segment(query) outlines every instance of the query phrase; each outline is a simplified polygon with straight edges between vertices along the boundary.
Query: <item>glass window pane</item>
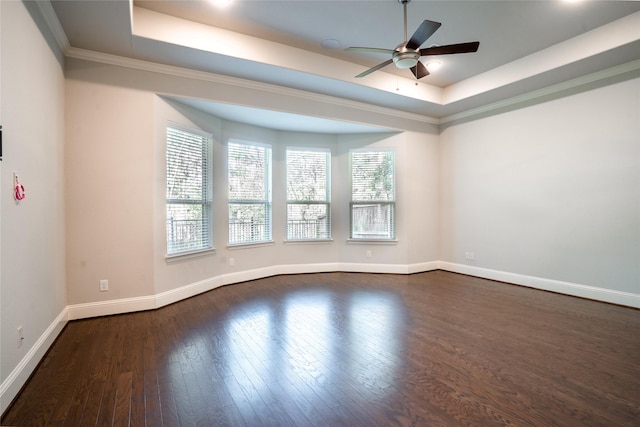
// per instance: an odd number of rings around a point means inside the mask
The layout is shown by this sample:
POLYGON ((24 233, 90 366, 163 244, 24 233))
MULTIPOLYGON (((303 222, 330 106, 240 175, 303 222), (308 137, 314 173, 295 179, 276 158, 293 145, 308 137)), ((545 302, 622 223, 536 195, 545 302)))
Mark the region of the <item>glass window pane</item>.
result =
POLYGON ((228 151, 229 211, 228 215, 229 231, 229 244, 236 244, 262 242, 271 240, 271 148, 264 145, 248 143, 229 142, 228 151))
POLYGON ((268 148, 260 146, 233 143, 229 143, 228 161, 229 179, 229 200, 266 200, 268 195, 268 187, 269 183, 267 177, 268 170, 267 165, 268 158, 267 153, 268 148))
POLYGON ((350 151, 351 177, 351 239, 378 239, 387 240, 395 238, 395 165, 394 152, 389 150, 383 151, 350 151))
POLYGON ((328 239, 331 237, 330 232, 330 225, 329 206, 326 204, 288 204, 287 221, 287 238, 293 240, 328 239))
POLYGON ((167 133, 167 199, 196 200, 202 200, 206 198, 206 177, 205 172, 207 168, 207 149, 206 138, 196 134, 191 134, 176 129, 168 128, 167 133))
POLYGON ((354 204, 351 211, 352 217, 352 238, 375 239, 394 239, 394 204, 354 204))
POLYGON ((395 199, 394 188, 395 173, 394 154, 392 151, 373 152, 365 151, 364 152, 356 151, 351 153, 352 201, 391 201, 395 199))
POLYGON ((169 204, 167 207, 167 230, 168 254, 198 250, 203 248, 203 242, 208 241, 209 231, 208 215, 204 206, 199 204, 169 204))
POLYGON ((291 201, 328 201, 328 157, 329 153, 325 151, 308 151, 287 149, 287 199, 291 201))
POLYGON ((236 203, 229 203, 229 243, 247 243, 271 240, 270 214, 271 204, 257 203, 244 203, 240 204, 236 203))
POLYGON ((330 176, 330 151, 326 149, 294 148, 289 147, 287 151, 286 159, 287 169, 287 240, 331 239, 330 205, 329 200, 330 176))
POLYGON ((167 155, 166 172, 167 222, 166 226, 167 248, 167 255, 173 255, 200 250, 208 249, 212 247, 210 208, 211 204, 211 138, 196 131, 192 132, 172 127, 167 127, 167 155))

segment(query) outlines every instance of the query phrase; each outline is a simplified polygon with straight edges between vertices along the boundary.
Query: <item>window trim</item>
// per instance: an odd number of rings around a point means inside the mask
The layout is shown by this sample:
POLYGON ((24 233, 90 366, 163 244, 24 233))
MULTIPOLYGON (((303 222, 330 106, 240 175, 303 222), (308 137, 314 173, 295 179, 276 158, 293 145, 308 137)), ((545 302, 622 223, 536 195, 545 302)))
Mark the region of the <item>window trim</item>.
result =
POLYGON ((227 248, 236 248, 246 246, 252 246, 265 244, 269 244, 273 242, 273 193, 272 184, 273 180, 272 176, 273 162, 273 148, 271 144, 246 140, 235 138, 229 138, 226 145, 227 188, 227 248), (265 159, 265 200, 239 199, 230 199, 229 188, 229 176, 230 172, 229 161, 229 148, 231 144, 265 148, 268 154, 265 159), (265 240, 257 240, 234 242, 230 241, 231 235, 230 231, 231 223, 229 213, 229 207, 233 204, 260 204, 264 205, 268 213, 265 223, 267 233, 265 240))
POLYGON ((390 147, 372 147, 368 148, 349 149, 349 170, 348 168, 350 186, 349 195, 349 226, 347 242, 352 243, 397 243, 397 216, 396 212, 397 202, 397 196, 396 173, 397 169, 396 164, 396 153, 394 149, 390 147), (391 152, 393 155, 393 175, 392 179, 393 189, 393 200, 375 200, 353 201, 353 153, 364 153, 362 152, 377 153, 384 153, 391 152), (354 237, 353 205, 371 204, 390 205, 392 209, 391 212, 393 218, 390 231, 391 237, 387 238, 354 237))
POLYGON ((165 259, 168 261, 176 260, 182 258, 190 258, 215 253, 213 230, 213 135, 200 129, 168 120, 164 128, 165 134, 165 207, 164 211, 165 217, 164 225, 165 247, 165 259), (168 177, 166 176, 168 163, 168 137, 167 133, 170 128, 174 130, 199 136, 205 139, 207 159, 207 167, 203 174, 203 185, 205 188, 204 192, 206 195, 205 199, 197 200, 168 199, 167 194, 168 177), (208 225, 206 240, 205 242, 206 246, 196 249, 169 253, 169 240, 167 232, 168 212, 168 206, 171 204, 187 204, 202 205, 208 225))
POLYGON ((331 195, 331 167, 332 153, 331 148, 325 147, 285 146, 285 184, 284 182, 286 199, 285 204, 284 233, 285 231, 284 243, 329 242, 333 241, 332 230, 332 217, 331 213, 332 208, 331 195), (321 201, 312 201, 292 200, 288 199, 289 182, 288 177, 289 172, 288 163, 288 155, 289 151, 308 152, 313 152, 324 153, 326 156, 326 180, 325 184, 326 190, 325 200, 321 201), (327 207, 327 215, 329 219, 329 229, 328 237, 318 238, 311 238, 297 239, 289 237, 289 229, 288 225, 289 219, 289 205, 323 205, 327 207))

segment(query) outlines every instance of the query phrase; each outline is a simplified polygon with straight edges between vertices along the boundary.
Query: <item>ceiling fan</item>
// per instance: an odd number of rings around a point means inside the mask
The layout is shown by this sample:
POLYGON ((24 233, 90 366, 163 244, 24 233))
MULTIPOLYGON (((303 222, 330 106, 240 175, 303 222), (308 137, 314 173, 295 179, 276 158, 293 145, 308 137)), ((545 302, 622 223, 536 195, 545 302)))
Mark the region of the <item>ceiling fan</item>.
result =
POLYGON ((404 13, 404 41, 394 49, 375 48, 363 47, 349 47, 344 50, 372 52, 391 54, 391 58, 355 76, 357 78, 363 77, 388 65, 394 63, 397 68, 404 69, 410 69, 416 78, 419 79, 429 75, 429 72, 424 64, 418 60, 423 56, 443 55, 476 52, 479 46, 479 41, 439 46, 435 46, 422 49, 420 47, 441 25, 441 23, 428 20, 424 20, 408 41, 407 38, 407 4, 412 0, 397 0, 403 5, 404 13))

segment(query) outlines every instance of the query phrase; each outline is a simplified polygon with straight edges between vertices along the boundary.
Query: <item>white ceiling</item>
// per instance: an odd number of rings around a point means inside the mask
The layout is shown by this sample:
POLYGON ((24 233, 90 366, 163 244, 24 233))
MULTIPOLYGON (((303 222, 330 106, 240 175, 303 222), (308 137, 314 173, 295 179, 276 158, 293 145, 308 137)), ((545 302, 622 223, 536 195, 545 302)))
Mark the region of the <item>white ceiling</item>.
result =
MULTIPOLYGON (((400 70, 391 65, 358 80, 355 75, 389 58, 385 55, 343 51, 347 46, 365 46, 392 49, 404 40, 402 6, 397 0, 357 1, 299 0, 293 1, 237 0, 225 9, 218 8, 209 1, 131 1, 124 0, 94 1, 52 0, 53 8, 69 42, 68 52, 92 51, 256 81, 424 116, 436 122, 446 122, 494 104, 502 103, 572 82, 588 82, 602 77, 639 71, 640 67, 640 2, 602 1, 567 2, 559 0, 541 1, 411 1, 408 5, 408 37, 424 19, 442 22, 442 26, 422 47, 480 40, 479 52, 439 57, 443 68, 418 81, 408 70, 400 70), (322 47, 323 40, 338 40, 339 48, 329 49, 322 47)), ((246 117, 260 118, 262 111, 256 108, 249 112, 239 107, 200 100, 178 100, 230 120, 246 121, 246 117)), ((296 130, 333 129, 327 120, 319 122, 299 116, 279 116, 270 113, 263 119, 273 127, 286 129, 294 122, 296 130)), ((351 128, 343 123, 337 132, 376 130, 358 125, 351 128)))

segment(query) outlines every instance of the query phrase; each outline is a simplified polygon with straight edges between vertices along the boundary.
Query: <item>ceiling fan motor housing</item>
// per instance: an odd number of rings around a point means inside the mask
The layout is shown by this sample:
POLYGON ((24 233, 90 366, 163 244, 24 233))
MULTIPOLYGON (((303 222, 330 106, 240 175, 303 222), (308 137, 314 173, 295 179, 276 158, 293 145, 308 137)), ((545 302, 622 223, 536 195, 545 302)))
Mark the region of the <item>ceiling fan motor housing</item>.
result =
POLYGON ((403 69, 408 69, 414 67, 417 63, 420 57, 420 53, 418 49, 415 50, 407 48, 404 44, 400 44, 394 51, 392 55, 392 59, 396 67, 403 69))

